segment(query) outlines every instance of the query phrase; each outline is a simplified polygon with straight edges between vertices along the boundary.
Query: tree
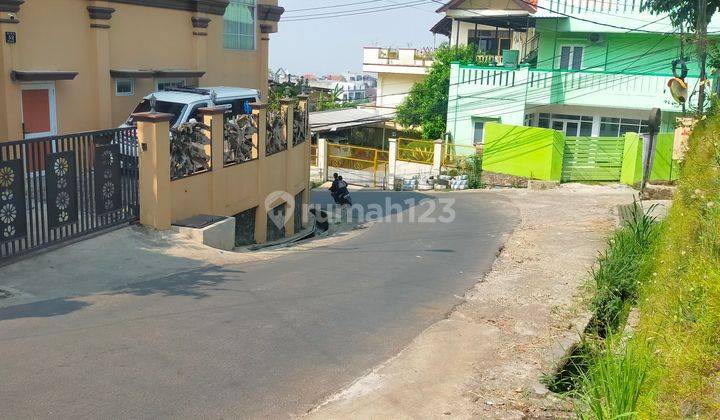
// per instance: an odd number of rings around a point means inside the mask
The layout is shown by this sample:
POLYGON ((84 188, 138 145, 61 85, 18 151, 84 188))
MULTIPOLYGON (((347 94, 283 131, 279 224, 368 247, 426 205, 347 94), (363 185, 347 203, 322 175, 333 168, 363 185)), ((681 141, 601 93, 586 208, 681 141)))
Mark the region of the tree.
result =
POLYGON ((706 66, 708 52, 707 37, 707 30, 708 24, 713 15, 720 7, 720 0, 647 0, 641 4, 641 10, 647 10, 654 14, 668 14, 671 22, 674 27, 682 31, 687 30, 691 31, 695 33, 700 70, 700 77, 701 81, 699 85, 698 98, 698 112, 702 114, 705 100, 706 66))
POLYGON ((422 136, 426 139, 438 139, 443 137, 446 131, 446 121, 448 109, 448 100, 450 81, 450 66, 452 62, 456 61, 466 64, 474 62, 476 54, 474 46, 449 46, 444 44, 435 51, 433 63, 426 78, 422 81, 414 84, 405 100, 397 109, 397 121, 407 127, 414 126, 422 128, 422 136))

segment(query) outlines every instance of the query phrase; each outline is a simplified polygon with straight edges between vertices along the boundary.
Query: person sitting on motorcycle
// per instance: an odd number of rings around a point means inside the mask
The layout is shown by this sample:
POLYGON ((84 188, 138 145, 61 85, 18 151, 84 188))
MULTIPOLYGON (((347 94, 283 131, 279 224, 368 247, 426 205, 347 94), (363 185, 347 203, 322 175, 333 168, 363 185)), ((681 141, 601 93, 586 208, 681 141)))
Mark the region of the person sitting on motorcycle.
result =
POLYGON ((333 180, 330 188, 328 189, 331 193, 331 195, 336 203, 338 202, 337 193, 339 189, 339 177, 338 173, 333 173, 333 180))
POLYGON ((338 185, 337 183, 338 188, 336 194, 335 192, 336 202, 340 200, 340 198, 349 193, 348 188, 348 183, 343 180, 342 176, 338 176, 338 185))

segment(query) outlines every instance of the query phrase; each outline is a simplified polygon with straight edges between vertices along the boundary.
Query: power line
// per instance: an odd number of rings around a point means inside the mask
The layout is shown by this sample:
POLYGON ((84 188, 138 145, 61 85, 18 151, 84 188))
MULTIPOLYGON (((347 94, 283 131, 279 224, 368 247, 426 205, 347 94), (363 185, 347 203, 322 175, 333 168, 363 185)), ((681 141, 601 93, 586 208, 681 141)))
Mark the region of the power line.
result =
MULTIPOLYGON (((666 34, 665 37, 644 53, 628 57, 624 57, 620 60, 600 64, 594 67, 604 66, 607 64, 612 64, 634 58, 637 59, 621 71, 626 71, 632 68, 631 66, 640 58, 662 53, 673 48, 652 51, 662 40, 671 34, 666 34)), ((314 128, 320 128, 343 123, 372 121, 377 119, 377 117, 364 118, 335 122, 331 124, 327 124, 318 126, 314 126, 314 128)), ((527 81, 518 85, 504 87, 499 89, 513 89, 527 85, 531 83, 536 83, 552 79, 555 75, 551 75, 547 77, 527 81)), ((528 98, 523 92, 519 94, 531 100, 537 99, 543 96, 544 92, 540 92, 528 98)), ((628 78, 638 77, 642 75, 631 75, 617 74, 617 80, 623 77, 628 78)), ((566 74, 581 73, 589 68, 580 70, 570 70, 563 72, 566 74)), ((665 57, 655 62, 649 63, 643 65, 650 65, 665 62, 665 57)), ((483 102, 489 98, 484 98, 473 103, 469 103, 469 105, 477 104, 483 102)), ((464 82, 450 83, 450 86, 463 84, 464 82)), ((486 70, 493 70, 491 67, 486 70)), ((577 90, 578 89, 572 89, 568 91, 577 90)), ((663 66, 659 66, 655 68, 660 68, 663 66)), ((386 96, 393 96, 398 94, 396 94, 386 96)), ((524 100, 523 107, 526 103, 524 100)), ((551 72, 554 70, 546 70, 551 72)), ((505 112, 501 114, 509 113, 505 112)), ((492 98, 497 99, 498 97, 492 98)))
POLYGON ((285 13, 293 13, 303 11, 319 10, 335 8, 339 8, 357 5, 380 2, 386 0, 367 0, 365 1, 354 2, 339 4, 337 5, 321 6, 306 8, 295 9, 285 10, 284 14, 285 13))
MULTIPOLYGON (((644 53, 636 55, 621 57, 619 59, 607 62, 600 63, 596 65, 583 68, 578 70, 572 69, 565 71, 567 73, 581 73, 593 69, 593 68, 606 67, 610 65, 624 62, 630 59, 637 59, 652 54, 652 55, 674 50, 676 47, 671 47, 653 51, 658 44, 656 44, 644 53)), ((478 70, 497 71, 510 71, 504 69, 501 67, 479 67, 478 70)), ((411 93, 411 91, 402 92, 383 95, 377 95, 376 98, 380 98, 393 96, 404 95, 411 93)), ((599 58, 605 55, 605 52, 601 52, 591 57, 586 57, 589 59, 599 58)), ((626 44, 622 47, 615 50, 616 52, 636 44, 631 42, 626 44)), ((458 82, 456 83, 450 83, 449 87, 466 83, 464 82, 458 82)), ((536 82, 550 79, 552 77, 548 77, 543 79, 537 79, 532 82, 536 82)), ((546 61, 562 56, 558 54, 553 57, 548 58, 546 61)), ((515 87, 530 83, 529 81, 525 83, 513 86, 515 87)), ((547 69, 544 71, 555 71, 558 69, 547 69)), ((542 72, 545 69, 535 69, 542 72)), ((662 38, 664 40, 668 35, 662 38)))
POLYGON ((308 15, 295 16, 289 19, 282 19, 281 22, 290 22, 307 21, 312 20, 351 16, 367 14, 400 9, 431 3, 431 0, 416 0, 404 3, 399 3, 393 6, 388 6, 368 8, 334 12, 312 14, 308 15))

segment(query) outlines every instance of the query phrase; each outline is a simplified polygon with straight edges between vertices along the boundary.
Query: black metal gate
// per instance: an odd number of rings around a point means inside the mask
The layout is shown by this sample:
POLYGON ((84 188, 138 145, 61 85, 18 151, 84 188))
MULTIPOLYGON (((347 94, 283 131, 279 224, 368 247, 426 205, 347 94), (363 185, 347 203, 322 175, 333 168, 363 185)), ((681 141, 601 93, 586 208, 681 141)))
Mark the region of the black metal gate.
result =
POLYGON ((117 129, 0 143, 0 263, 16 256, 51 245, 76 238, 114 226, 136 220, 139 214, 138 189, 138 162, 136 128, 121 128, 117 129))

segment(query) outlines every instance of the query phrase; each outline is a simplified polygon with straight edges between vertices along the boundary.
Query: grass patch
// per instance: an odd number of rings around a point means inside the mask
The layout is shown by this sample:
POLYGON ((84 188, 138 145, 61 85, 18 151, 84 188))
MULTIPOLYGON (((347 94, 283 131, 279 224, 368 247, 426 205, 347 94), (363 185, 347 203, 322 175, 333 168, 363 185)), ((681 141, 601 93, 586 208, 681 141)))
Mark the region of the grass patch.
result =
POLYGON ((622 243, 645 237, 647 219, 629 224, 615 235, 595 274, 597 294, 593 302, 597 319, 596 332, 607 337, 587 353, 587 369, 580 372, 574 395, 580 418, 614 419, 619 418, 720 418, 720 146, 720 119, 703 121, 695 130, 690 140, 690 148, 683 163, 675 201, 657 236, 647 248, 649 258, 636 258, 641 264, 629 263, 634 251, 622 243), (634 335, 623 343, 617 332, 624 323, 623 315, 629 304, 636 300, 640 320, 634 335))
MULTIPOLYGON (((658 236, 659 227, 654 217, 648 215, 652 208, 646 211, 639 202, 634 202, 623 214, 623 225, 609 238, 607 249, 600 254, 597 265, 591 272, 593 280, 594 292, 591 304, 594 314, 579 344, 574 347, 565 359, 554 376, 544 378, 549 390, 558 393, 567 393, 582 397, 584 392, 591 392, 586 386, 604 372, 611 368, 609 354, 613 335, 627 317, 630 306, 636 302, 638 294, 638 280, 649 259, 651 246, 658 236), (607 365, 605 370, 597 371, 597 366, 607 365)), ((599 386, 594 392, 598 392, 599 386)))
POLYGON ((638 293, 638 282, 639 276, 649 255, 649 249, 656 239, 658 234, 658 226, 654 217, 650 216, 651 208, 646 211, 639 202, 633 202, 632 206, 626 210, 623 216, 624 224, 622 228, 618 229, 609 241, 607 249, 601 254, 597 266, 592 271, 592 276, 594 280, 595 294, 591 302, 591 306, 595 314, 590 325, 590 330, 603 339, 617 329, 627 314, 628 305, 635 303, 638 293))
POLYGON ((582 372, 578 389, 575 394, 577 415, 582 419, 605 419, 636 418, 638 402, 646 381, 649 369, 649 361, 644 352, 637 349, 633 346, 622 347, 617 336, 611 336, 596 343, 587 371, 582 372))
POLYGON ((654 254, 652 266, 642 282, 639 306, 641 317, 637 342, 644 336, 653 344, 647 347, 647 356, 651 358, 648 383, 638 404, 641 417, 662 417, 666 418, 689 417, 720 418, 720 208, 720 147, 720 122, 717 118, 711 121, 707 120, 694 131, 690 141, 690 149, 682 167, 678 191, 654 254))

